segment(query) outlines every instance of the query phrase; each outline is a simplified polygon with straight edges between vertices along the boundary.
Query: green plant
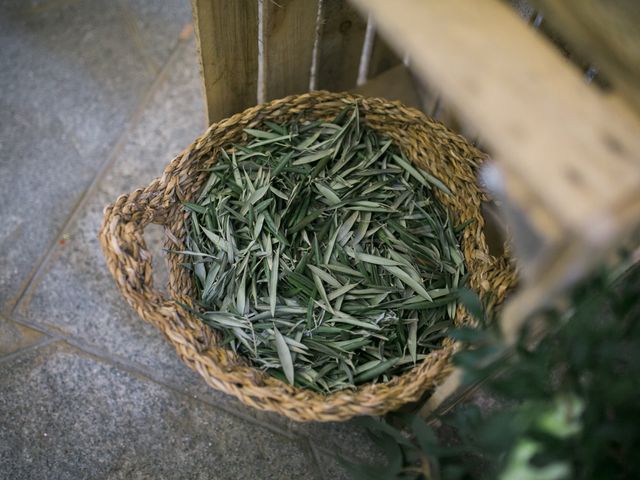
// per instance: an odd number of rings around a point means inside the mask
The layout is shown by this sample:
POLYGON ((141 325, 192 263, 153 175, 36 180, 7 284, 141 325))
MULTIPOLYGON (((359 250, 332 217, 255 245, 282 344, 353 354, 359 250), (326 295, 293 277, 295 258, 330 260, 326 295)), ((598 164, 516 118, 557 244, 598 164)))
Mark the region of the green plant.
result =
POLYGON ((485 414, 472 404, 461 407, 436 421, 454 436, 446 441, 436 435, 436 430, 421 419, 411 415, 396 415, 385 421, 370 419, 362 420, 388 457, 387 467, 348 465, 355 478, 414 479, 479 479, 483 478, 507 480, 615 479, 640 478, 640 363, 640 269, 637 265, 623 272, 602 270, 573 291, 570 296, 570 306, 546 311, 540 314, 550 334, 538 342, 532 342, 529 331, 523 330, 519 344, 510 351, 492 327, 454 332, 454 336, 468 343, 468 347, 457 355, 456 361, 464 370, 467 382, 488 378, 483 389, 504 403, 501 409, 485 414))
POLYGON ((410 369, 433 350, 440 348, 444 330, 454 324, 458 286, 465 283, 466 269, 458 241, 464 225, 456 226, 431 191, 438 188, 445 195, 454 195, 443 183, 422 169, 416 169, 397 146, 361 121, 357 104, 346 107, 333 122, 310 122, 297 119, 282 125, 267 121, 257 129, 245 129, 249 142, 222 149, 198 198, 184 206, 189 216, 185 266, 192 270, 199 310, 194 313, 219 334, 222 344, 271 374, 292 384, 327 393, 366 383, 382 381, 410 369))

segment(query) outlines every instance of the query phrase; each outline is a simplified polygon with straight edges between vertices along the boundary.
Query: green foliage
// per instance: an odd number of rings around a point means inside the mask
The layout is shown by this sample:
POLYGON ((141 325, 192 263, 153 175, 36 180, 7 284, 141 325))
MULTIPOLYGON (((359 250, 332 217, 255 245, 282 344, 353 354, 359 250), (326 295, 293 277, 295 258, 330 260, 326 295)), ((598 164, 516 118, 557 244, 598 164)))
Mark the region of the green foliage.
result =
MULTIPOLYGON (((636 266, 624 273, 602 271, 576 289, 571 296, 571 308, 546 311, 542 316, 551 332, 535 346, 525 331, 515 350, 508 350, 497 334, 490 328, 479 330, 463 329, 452 334, 469 346, 454 359, 464 370, 468 382, 488 377, 484 388, 506 406, 494 412, 482 413, 477 406, 467 405, 438 420, 442 426, 439 431, 453 432, 453 438, 446 441, 437 437, 434 429, 413 415, 395 415, 386 422, 371 419, 363 420, 388 457, 387 469, 371 470, 384 476, 367 475, 367 471, 353 468, 354 478, 419 479, 499 479, 504 480, 625 479, 640 478, 640 404, 640 268, 636 266)), ((461 300, 478 316, 478 301, 466 294, 461 300)))
POLYGON ((281 125, 266 121, 259 129, 246 129, 247 142, 222 149, 202 191, 193 203, 184 203, 187 219, 187 250, 182 251, 186 268, 191 269, 199 308, 194 313, 219 334, 220 343, 274 376, 299 387, 327 393, 383 381, 412 368, 430 352, 439 348, 446 329, 454 325, 458 287, 466 282, 466 269, 459 243, 463 226, 457 228, 431 190, 452 194, 440 180, 412 165, 399 148, 360 121, 360 110, 355 103, 346 107, 333 122, 310 122, 297 118, 281 125))

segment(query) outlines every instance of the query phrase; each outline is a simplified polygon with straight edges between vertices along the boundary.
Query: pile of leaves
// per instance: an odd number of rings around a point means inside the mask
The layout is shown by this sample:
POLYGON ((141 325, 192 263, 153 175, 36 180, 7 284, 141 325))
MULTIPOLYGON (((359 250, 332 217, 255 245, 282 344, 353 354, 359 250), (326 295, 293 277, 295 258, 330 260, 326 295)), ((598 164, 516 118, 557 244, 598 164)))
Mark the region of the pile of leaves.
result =
POLYGON ((447 213, 431 193, 435 187, 448 195, 452 194, 440 180, 414 166, 393 143, 362 124, 357 106, 350 106, 331 122, 294 121, 282 125, 264 121, 261 129, 245 129, 250 141, 222 150, 198 199, 184 206, 190 213, 185 265, 193 270, 200 309, 197 314, 221 335, 222 344, 250 360, 255 365, 292 384, 328 393, 372 381, 383 381, 410 368, 439 346, 456 313, 457 289, 465 279, 465 267, 458 240, 462 226, 453 226, 447 213))
POLYGON ((463 367, 469 382, 488 379, 483 387, 488 394, 502 402, 502 407, 488 413, 473 405, 460 406, 451 414, 437 419, 438 430, 414 415, 398 415, 385 421, 369 419, 363 421, 388 457, 387 466, 348 465, 355 478, 378 479, 499 479, 503 480, 640 479, 640 428, 638 422, 640 416, 640 265, 629 268, 604 269, 574 290, 569 307, 544 312, 543 318, 550 332, 542 341, 532 346, 528 330, 524 330, 516 351, 511 351, 491 328, 458 331, 456 337, 469 342, 468 348, 457 356, 457 363, 463 367))

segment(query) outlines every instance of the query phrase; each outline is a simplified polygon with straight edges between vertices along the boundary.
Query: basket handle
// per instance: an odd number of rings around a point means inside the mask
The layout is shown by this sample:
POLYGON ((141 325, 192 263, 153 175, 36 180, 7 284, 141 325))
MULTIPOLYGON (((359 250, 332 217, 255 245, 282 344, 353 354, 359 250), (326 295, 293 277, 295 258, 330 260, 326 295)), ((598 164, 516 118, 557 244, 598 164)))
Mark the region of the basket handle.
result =
POLYGON ((121 195, 115 203, 105 208, 103 223, 100 230, 99 237, 108 268, 113 276, 119 289, 128 302, 144 320, 158 327, 167 335, 169 323, 173 325, 171 334, 172 340, 187 344, 186 338, 173 338, 180 331, 184 332, 185 318, 176 302, 168 299, 153 285, 152 255, 147 248, 143 234, 146 227, 151 223, 161 223, 166 214, 169 201, 158 194, 157 179, 144 189, 139 189, 128 195, 121 195))

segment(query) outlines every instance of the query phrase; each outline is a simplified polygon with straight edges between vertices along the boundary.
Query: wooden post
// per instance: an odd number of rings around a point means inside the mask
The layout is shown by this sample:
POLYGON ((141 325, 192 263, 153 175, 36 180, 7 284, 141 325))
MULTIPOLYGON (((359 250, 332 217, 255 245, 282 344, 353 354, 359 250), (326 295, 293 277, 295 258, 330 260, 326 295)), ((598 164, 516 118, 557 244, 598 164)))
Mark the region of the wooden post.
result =
POLYGON ((265 0, 264 5, 264 32, 266 96, 266 100, 274 99, 297 93, 302 93, 308 91, 316 27, 316 21, 318 5, 316 0, 279 0, 275 1, 265 0))
POLYGON ((545 15, 545 19, 563 39, 582 56, 592 61, 604 75, 606 80, 611 82, 629 101, 640 114, 640 2, 636 1, 580 0, 533 0, 532 4, 540 7, 545 15))
POLYGON ((319 34, 320 41, 318 53, 316 89, 324 89, 332 91, 345 91, 353 88, 356 83, 367 24, 366 20, 345 0, 324 0, 319 34))
POLYGON ((192 0, 194 22, 197 39, 206 105, 209 124, 236 113, 256 104, 257 98, 258 58, 258 5, 256 0, 192 0))
POLYGON ((583 81, 581 72, 568 63, 553 46, 519 19, 509 7, 496 0, 477 2, 470 0, 399 0, 392 2, 381 0, 352 0, 366 14, 372 14, 381 33, 399 50, 410 52, 412 69, 428 80, 461 115, 462 119, 477 127, 503 173, 505 192, 543 240, 549 237, 553 242, 570 238, 589 243, 595 247, 610 244, 625 228, 629 221, 640 216, 640 121, 621 105, 583 81))
MULTIPOLYGON (((501 315, 501 326, 509 340, 514 340, 519 328, 534 310, 552 299, 586 274, 640 219, 640 119, 616 97, 584 82, 582 72, 571 64, 543 37, 525 24, 508 6, 496 0, 395 0, 351 0, 366 15, 372 15, 381 33, 398 51, 410 53, 412 68, 438 90, 466 121, 477 126, 497 165, 487 180, 501 196, 508 209, 524 276, 521 291, 509 301, 501 315)), ((456 372, 436 393, 423 412, 431 411, 459 386, 460 375, 456 372)))
POLYGON ((367 76, 369 78, 373 78, 401 64, 402 60, 399 54, 394 51, 380 34, 376 33, 374 40, 367 76))

